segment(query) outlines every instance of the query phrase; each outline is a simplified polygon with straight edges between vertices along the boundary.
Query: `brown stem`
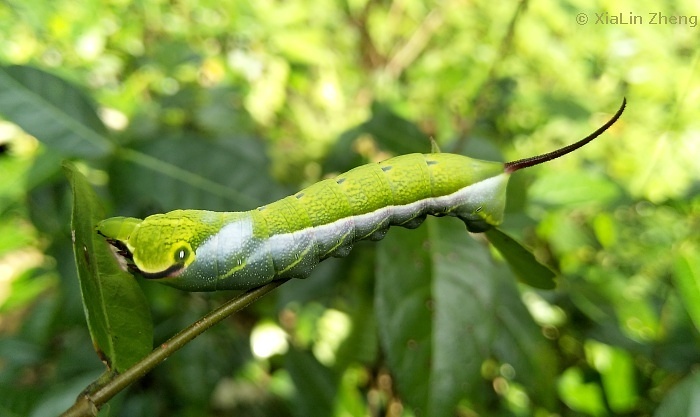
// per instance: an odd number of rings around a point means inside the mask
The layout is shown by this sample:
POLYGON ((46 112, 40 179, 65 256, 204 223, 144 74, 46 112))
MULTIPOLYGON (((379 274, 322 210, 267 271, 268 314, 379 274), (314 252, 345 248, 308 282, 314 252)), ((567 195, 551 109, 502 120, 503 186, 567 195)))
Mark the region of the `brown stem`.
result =
POLYGON ((248 291, 232 299, 183 330, 158 347, 136 364, 121 374, 115 374, 113 378, 103 383, 96 384, 95 390, 79 396, 73 406, 63 413, 61 417, 77 417, 96 416, 98 409, 118 393, 150 371, 161 362, 166 359, 189 342, 211 327, 230 315, 241 310, 288 280, 279 280, 248 291))

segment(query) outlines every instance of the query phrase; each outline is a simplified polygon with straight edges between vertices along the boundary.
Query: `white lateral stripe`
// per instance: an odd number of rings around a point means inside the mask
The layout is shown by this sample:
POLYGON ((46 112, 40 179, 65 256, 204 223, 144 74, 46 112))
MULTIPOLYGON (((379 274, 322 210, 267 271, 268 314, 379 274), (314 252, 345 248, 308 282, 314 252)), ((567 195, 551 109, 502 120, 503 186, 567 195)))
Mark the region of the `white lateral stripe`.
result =
POLYGON ((415 217, 417 210, 425 210, 426 213, 435 212, 440 208, 466 206, 470 205, 477 206, 491 198, 496 183, 503 181, 506 174, 502 174, 465 187, 453 193, 444 196, 422 199, 405 205, 387 206, 368 213, 350 216, 322 225, 302 229, 297 231, 270 236, 268 248, 272 251, 292 245, 298 234, 304 234, 311 231, 317 236, 317 244, 322 247, 319 252, 323 253, 337 244, 338 237, 346 234, 349 226, 354 224, 355 230, 362 231, 359 235, 364 236, 376 227, 376 225, 389 219, 391 224, 400 224, 415 217))

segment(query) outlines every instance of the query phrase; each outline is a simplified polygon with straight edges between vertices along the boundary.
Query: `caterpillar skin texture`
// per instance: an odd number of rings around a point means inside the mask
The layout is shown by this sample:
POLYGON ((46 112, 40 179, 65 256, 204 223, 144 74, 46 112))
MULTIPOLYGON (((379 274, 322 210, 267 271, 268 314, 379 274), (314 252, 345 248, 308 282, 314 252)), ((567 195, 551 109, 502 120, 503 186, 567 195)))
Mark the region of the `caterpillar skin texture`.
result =
POLYGON ((559 157, 584 145, 599 135, 619 118, 625 106, 625 101, 611 120, 592 134, 576 143, 551 153, 504 164, 478 160, 456 154, 440 153, 402 155, 380 162, 357 167, 332 179, 323 180, 295 194, 253 210, 242 212, 217 212, 198 210, 178 210, 141 219, 122 217, 111 218, 98 223, 97 230, 114 248, 123 266, 133 273, 186 291, 209 291, 253 288, 277 279, 307 277, 318 263, 327 258, 346 256, 358 240, 381 240, 391 226, 418 227, 428 215, 459 217, 470 232, 483 232, 501 223, 505 206, 505 192, 510 172, 559 157))

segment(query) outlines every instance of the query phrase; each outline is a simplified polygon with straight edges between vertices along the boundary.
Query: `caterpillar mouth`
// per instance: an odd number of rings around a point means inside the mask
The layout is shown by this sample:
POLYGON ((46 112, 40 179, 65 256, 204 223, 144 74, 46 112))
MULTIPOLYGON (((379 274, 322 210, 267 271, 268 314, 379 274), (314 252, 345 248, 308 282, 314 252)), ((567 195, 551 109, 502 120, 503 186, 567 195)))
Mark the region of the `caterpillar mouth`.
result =
POLYGON ((135 264, 133 260, 133 254, 123 242, 101 235, 105 237, 110 246, 110 248, 122 270, 129 272, 133 274, 142 272, 139 269, 135 264))
POLYGON ((177 263, 172 265, 164 270, 155 272, 146 272, 140 269, 133 260, 133 254, 123 242, 110 238, 106 238, 121 268, 125 271, 135 275, 139 275, 147 279, 157 279, 173 277, 177 276, 185 267, 184 263, 177 263))

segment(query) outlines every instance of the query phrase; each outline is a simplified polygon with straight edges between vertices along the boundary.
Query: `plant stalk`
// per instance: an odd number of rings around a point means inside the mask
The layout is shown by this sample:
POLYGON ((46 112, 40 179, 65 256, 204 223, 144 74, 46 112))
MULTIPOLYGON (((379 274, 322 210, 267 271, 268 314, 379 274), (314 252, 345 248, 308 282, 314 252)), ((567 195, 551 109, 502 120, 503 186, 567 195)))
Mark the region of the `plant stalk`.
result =
POLYGON ((145 375, 161 362, 205 331, 232 314, 241 310, 287 281, 288 280, 279 280, 248 291, 232 299, 181 331, 156 348, 139 362, 121 374, 115 374, 105 382, 97 382, 94 389, 80 395, 72 406, 60 416, 65 417, 85 417, 96 416, 99 408, 128 386, 145 375))

